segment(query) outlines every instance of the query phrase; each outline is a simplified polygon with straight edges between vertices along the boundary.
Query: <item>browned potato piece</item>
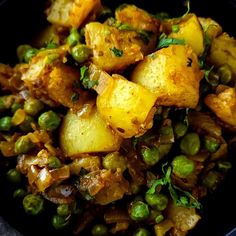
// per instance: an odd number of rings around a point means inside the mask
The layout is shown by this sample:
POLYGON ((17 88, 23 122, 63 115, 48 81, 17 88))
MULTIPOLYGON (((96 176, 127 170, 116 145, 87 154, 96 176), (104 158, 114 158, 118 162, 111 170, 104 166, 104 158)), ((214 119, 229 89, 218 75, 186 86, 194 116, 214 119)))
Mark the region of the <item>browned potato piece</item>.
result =
POLYGON ((138 44, 141 46, 142 50, 145 55, 149 53, 155 49, 157 39, 159 31, 160 24, 159 20, 152 16, 147 12, 133 5, 124 4, 117 9, 115 13, 115 16, 118 22, 122 24, 126 24, 127 25, 137 32, 141 40, 137 40, 138 44))
POLYGON ((203 29, 207 34, 210 38, 214 38, 216 37, 222 33, 222 27, 214 20, 210 18, 198 17, 198 19, 203 29))
POLYGON ((159 28, 159 24, 160 24, 159 20, 153 17, 147 12, 145 10, 141 9, 134 5, 127 5, 125 4, 118 8, 115 13, 115 17, 119 22, 127 24, 131 26, 135 29, 137 29, 149 31, 154 33, 158 32, 159 28))
POLYGON ((152 127, 152 120, 156 109, 154 107, 156 99, 156 95, 155 95, 143 87, 130 81, 126 80, 123 76, 116 74, 110 75, 102 71, 92 64, 89 69, 90 79, 98 79, 98 85, 93 88, 97 91, 98 95, 96 103, 98 111, 111 127, 119 133, 119 135, 125 138, 129 138, 135 136, 141 135, 145 132, 152 127))
POLYGON ((141 49, 139 45, 131 40, 133 38, 137 36, 137 32, 127 31, 121 31, 114 27, 109 26, 98 22, 94 22, 86 25, 85 30, 85 35, 86 43, 93 51, 92 62, 100 68, 106 71, 116 71, 121 70, 134 63, 143 59, 143 55, 141 49))
POLYGON ((39 53, 33 58, 29 66, 29 69, 22 75, 22 79, 29 90, 31 95, 42 100, 50 105, 54 105, 61 104, 67 107, 79 110, 82 106, 84 102, 89 100, 87 92, 74 86, 75 82, 79 80, 80 76, 79 72, 71 67, 64 64, 63 63, 64 52, 60 51, 60 49, 52 49, 50 50, 46 50, 39 53), (75 94, 79 94, 79 99, 76 100, 72 98, 75 94))
POLYGON ((187 233, 189 230, 193 229, 201 218, 196 212, 197 211, 193 208, 190 208, 177 206, 173 203, 171 203, 167 208, 166 213, 167 219, 169 219, 174 223, 174 227, 172 230, 173 235, 187 235, 183 233, 187 233))
POLYGON ((234 76, 236 76, 236 56, 235 58, 236 52, 236 40, 232 37, 231 37, 226 33, 224 33, 214 39, 211 46, 209 58, 209 62, 213 64, 217 67, 218 67, 222 66, 226 64, 229 65, 234 76))
POLYGON ((73 157, 78 156, 83 153, 105 152, 118 151, 120 146, 121 141, 121 137, 111 129, 101 117, 99 113, 94 109, 89 115, 85 117, 77 115, 76 113, 69 111, 67 115, 64 117, 60 132, 60 145, 66 156, 73 157))
POLYGON ((190 47, 186 45, 172 45, 167 48, 163 48, 148 56, 141 62, 137 65, 133 72, 131 77, 132 81, 143 86, 152 92, 156 94, 157 98, 156 104, 158 105, 184 107, 196 108, 199 98, 199 83, 203 76, 203 72, 199 68, 198 60, 196 55, 190 47))
POLYGON ((200 24, 196 15, 192 13, 184 16, 183 18, 171 20, 167 20, 167 21, 163 23, 165 28, 169 31, 168 37, 173 38, 180 39, 184 39, 185 43, 192 47, 194 51, 198 56, 202 54, 204 50, 204 37, 202 28, 200 24), (180 29, 176 32, 172 32, 171 28, 172 26, 173 25, 178 25, 180 29))
POLYGON ((93 12, 95 12, 101 8, 101 4, 100 0, 55 0, 47 11, 47 19, 50 23, 66 27, 73 27, 77 28, 81 26, 81 25, 88 16, 93 12))
POLYGON ((211 94, 207 95, 205 99, 205 103, 216 115, 218 117, 223 121, 232 126, 236 127, 236 92, 234 88, 226 86, 220 85, 219 85, 216 90, 216 94, 211 94))

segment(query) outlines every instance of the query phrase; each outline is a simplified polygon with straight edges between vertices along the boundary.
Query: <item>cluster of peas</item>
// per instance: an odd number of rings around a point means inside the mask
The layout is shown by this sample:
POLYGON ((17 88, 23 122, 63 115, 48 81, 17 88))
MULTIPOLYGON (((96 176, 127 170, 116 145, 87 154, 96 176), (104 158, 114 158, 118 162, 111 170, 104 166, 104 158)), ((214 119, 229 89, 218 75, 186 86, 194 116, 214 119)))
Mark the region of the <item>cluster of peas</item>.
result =
MULTIPOLYGON (((49 132, 53 131, 57 129, 61 121, 60 115, 55 112, 51 110, 45 111, 45 107, 43 103, 36 99, 30 97, 24 101, 15 99, 15 101, 11 97, 15 95, 6 95, 0 97, 0 113, 2 117, 0 119, 0 132, 7 134, 15 131, 22 134, 24 134, 15 141, 14 148, 15 155, 21 154, 25 154, 31 151, 35 146, 33 142, 27 137, 27 133, 33 131, 32 124, 36 122, 36 118, 39 129, 45 130, 49 132), (26 114, 24 121, 20 124, 16 126, 12 120, 14 116, 19 110, 19 109, 23 109, 26 114), (7 114, 7 116, 2 116, 3 114, 7 114)), ((23 199, 22 201, 25 212, 31 215, 38 215, 43 211, 44 207, 44 199, 40 195, 28 193, 24 188, 17 188, 12 195, 16 199, 23 199)), ((57 215, 53 216, 52 221, 53 226, 57 229, 64 227, 68 223, 64 220, 66 215, 68 215, 69 209, 67 205, 59 205, 57 208, 57 215)), ((23 176, 20 171, 15 168, 13 168, 7 171, 6 175, 7 181, 15 186, 19 186, 23 180, 23 176)), ((51 156, 49 159, 48 168, 52 169, 61 167, 62 165, 61 161, 55 156, 51 156)))

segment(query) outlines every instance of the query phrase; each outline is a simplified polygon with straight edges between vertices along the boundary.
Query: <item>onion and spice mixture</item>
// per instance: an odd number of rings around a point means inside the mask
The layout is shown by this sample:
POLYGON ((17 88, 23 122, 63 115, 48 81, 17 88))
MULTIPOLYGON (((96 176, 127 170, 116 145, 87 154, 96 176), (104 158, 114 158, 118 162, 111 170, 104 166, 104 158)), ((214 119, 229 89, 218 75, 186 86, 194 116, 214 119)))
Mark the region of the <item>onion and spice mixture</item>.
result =
POLYGON ((48 25, 36 38, 31 45, 25 44, 16 48, 19 61, 14 67, 0 63, 0 141, 1 159, 6 162, 10 160, 15 164, 6 172, 6 180, 16 188, 12 195, 21 204, 27 214, 37 217, 47 210, 44 205, 50 203, 55 210, 51 217, 52 226, 57 230, 63 229, 76 235, 122 235, 146 236, 151 235, 162 236, 166 235, 183 236, 196 226, 201 218, 201 199, 213 192, 223 180, 232 165, 227 158, 227 153, 236 129, 236 93, 235 89, 236 67, 236 40, 227 34, 217 22, 210 18, 204 18, 192 13, 188 4, 186 13, 179 17, 174 18, 162 13, 154 15, 134 5, 126 4, 120 6, 113 11, 97 0, 56 0, 51 2, 45 11, 48 25))

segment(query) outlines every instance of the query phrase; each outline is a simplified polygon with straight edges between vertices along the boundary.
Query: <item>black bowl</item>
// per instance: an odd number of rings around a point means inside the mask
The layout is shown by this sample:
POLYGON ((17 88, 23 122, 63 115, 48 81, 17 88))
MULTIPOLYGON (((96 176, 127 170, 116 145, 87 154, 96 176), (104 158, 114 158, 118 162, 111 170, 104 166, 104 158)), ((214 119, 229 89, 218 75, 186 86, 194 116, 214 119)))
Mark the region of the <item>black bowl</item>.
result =
MULTIPOLYGON (((32 38, 45 24, 45 17, 44 13, 45 5, 45 1, 41 0, 0 0, 0 28, 1 32, 0 41, 0 62, 4 63, 8 63, 13 65, 16 61, 16 49, 17 45, 30 42, 32 38)), ((236 219, 235 215, 236 209, 236 195, 235 191, 236 175, 236 160, 233 155, 236 151, 236 144, 229 154, 233 164, 233 167, 229 173, 224 183, 218 190, 203 201, 203 208, 202 219, 194 230, 189 234, 192 236, 221 236, 225 235, 233 229, 236 225, 236 219)), ((0 216, 0 236, 8 236, 20 235, 15 230, 26 236, 49 235, 59 235, 50 229, 47 217, 44 219, 36 220, 31 217, 25 217, 19 208, 9 201, 9 187, 3 182, 3 171, 1 171, 1 158, 0 161, 0 216)), ((210 17, 216 20, 222 25, 224 30, 232 36, 236 37, 236 1, 232 0, 226 0, 222 1, 218 0, 191 0, 191 12, 195 12, 198 16, 210 17)), ((108 1, 110 0, 104 0, 104 4, 114 7, 124 2, 133 3, 154 13, 162 11, 166 11, 175 16, 180 16, 184 13, 186 9, 183 5, 181 0, 140 0, 132 1, 128 0, 124 1, 118 0, 108 1)), ((67 235, 62 232, 60 235, 67 235)), ((232 232, 231 236, 236 235, 232 232)))

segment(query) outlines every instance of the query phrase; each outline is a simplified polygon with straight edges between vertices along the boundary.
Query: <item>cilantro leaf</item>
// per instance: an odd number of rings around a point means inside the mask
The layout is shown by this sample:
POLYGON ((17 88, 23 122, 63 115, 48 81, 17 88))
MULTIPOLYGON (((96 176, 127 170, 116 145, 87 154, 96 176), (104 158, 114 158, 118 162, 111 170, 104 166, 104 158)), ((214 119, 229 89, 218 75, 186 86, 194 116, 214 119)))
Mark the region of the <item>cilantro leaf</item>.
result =
POLYGON ((168 38, 166 34, 164 33, 162 33, 159 39, 159 42, 157 46, 157 49, 159 49, 167 47, 171 45, 184 45, 185 43, 186 42, 182 39, 168 38))
POLYGON ((164 163, 162 167, 162 171, 164 175, 163 177, 154 181, 151 187, 146 193, 153 194, 156 192, 156 188, 159 186, 167 186, 167 188, 169 191, 171 197, 177 206, 187 207, 188 208, 192 208, 201 209, 201 203, 190 193, 186 191, 185 191, 178 187, 172 184, 171 177, 171 173, 172 171, 171 166, 168 166, 167 170, 165 170, 166 167, 168 163, 164 163))
POLYGON ((98 81, 96 80, 90 80, 89 76, 88 67, 84 66, 83 65, 80 69, 80 80, 85 89, 90 89, 96 85, 98 85, 98 81))
POLYGON ((115 47, 111 48, 110 47, 111 52, 117 57, 122 57, 123 55, 123 50, 118 49, 115 47))

